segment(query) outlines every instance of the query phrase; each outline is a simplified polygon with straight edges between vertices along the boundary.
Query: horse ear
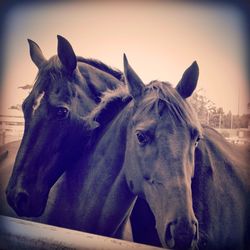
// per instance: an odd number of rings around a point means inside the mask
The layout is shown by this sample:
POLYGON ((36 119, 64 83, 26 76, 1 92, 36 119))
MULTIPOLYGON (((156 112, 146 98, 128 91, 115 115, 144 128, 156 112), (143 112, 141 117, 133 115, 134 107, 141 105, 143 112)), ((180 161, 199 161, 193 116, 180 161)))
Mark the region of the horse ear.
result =
POLYGON ((199 69, 198 65, 196 61, 194 61, 190 67, 186 69, 179 83, 177 84, 176 89, 179 94, 184 98, 190 97, 195 89, 196 88, 199 74, 199 69))
POLYGON ((36 43, 33 41, 29 39, 28 40, 30 52, 30 56, 32 60, 38 68, 39 69, 40 69, 42 64, 45 62, 46 62, 46 60, 40 48, 37 43, 36 43))
POLYGON ((77 65, 77 61, 76 56, 70 43, 63 37, 59 35, 57 35, 58 41, 58 49, 57 47, 58 56, 62 64, 69 73, 71 73, 75 70, 77 65))
POLYGON ((134 99, 136 99, 142 95, 145 85, 129 64, 127 58, 125 54, 124 55, 123 59, 124 63, 124 68, 125 80, 128 86, 129 92, 134 99))

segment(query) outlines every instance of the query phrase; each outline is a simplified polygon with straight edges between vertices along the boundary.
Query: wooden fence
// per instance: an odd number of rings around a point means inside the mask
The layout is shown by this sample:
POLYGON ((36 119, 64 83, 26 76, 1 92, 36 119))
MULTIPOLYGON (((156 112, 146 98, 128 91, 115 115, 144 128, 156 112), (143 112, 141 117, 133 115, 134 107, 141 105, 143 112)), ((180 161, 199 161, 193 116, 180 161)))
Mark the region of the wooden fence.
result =
POLYGON ((71 250, 75 249, 88 250, 158 250, 162 249, 154 247, 121 240, 76 231, 32 222, 0 215, 0 250, 22 250, 26 249, 31 250, 37 249, 42 250, 71 250))

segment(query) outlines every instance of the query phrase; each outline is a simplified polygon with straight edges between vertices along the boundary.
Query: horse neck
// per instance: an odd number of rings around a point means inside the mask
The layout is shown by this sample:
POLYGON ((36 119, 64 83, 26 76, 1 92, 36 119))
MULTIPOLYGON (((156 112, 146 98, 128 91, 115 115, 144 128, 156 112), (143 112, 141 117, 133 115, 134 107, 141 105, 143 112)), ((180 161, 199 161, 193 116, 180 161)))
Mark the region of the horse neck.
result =
POLYGON ((97 103, 99 103, 103 92, 108 90, 112 90, 115 89, 120 86, 124 85, 124 82, 123 82, 119 80, 114 76, 113 75, 92 66, 86 63, 79 61, 78 64, 78 68, 82 77, 86 79, 84 87, 84 89, 88 96, 89 96, 97 103))
POLYGON ((225 184, 227 183, 229 178, 234 178, 234 180, 238 180, 237 179, 243 183, 248 183, 247 179, 244 180, 244 178, 249 177, 249 169, 248 164, 249 160, 249 156, 248 152, 226 141, 223 136, 213 129, 209 127, 203 127, 203 139, 197 149, 195 160, 196 164, 195 168, 200 170, 207 180, 209 176, 214 178, 218 178, 221 186, 222 181, 223 181, 222 177, 225 176, 225 184))
MULTIPOLYGON (((80 117, 86 117, 97 107, 104 92, 108 90, 113 90, 125 84, 120 81, 112 75, 92 66, 82 62, 78 62, 78 67, 76 72, 77 86, 76 87, 78 95, 78 98, 75 98, 76 110, 76 121, 73 126, 72 122, 72 131, 74 128, 78 131, 75 135, 75 139, 72 135, 73 140, 72 144, 75 144, 75 155, 80 155, 75 160, 79 159, 82 152, 86 151, 86 145, 91 143, 86 143, 86 139, 88 142, 89 134, 86 138, 86 129, 80 117)), ((111 118, 113 118, 118 113, 120 109, 118 107, 111 118)), ((102 128, 95 131, 99 132, 96 134, 101 134, 104 127, 106 126, 102 126, 102 128)), ((90 142, 95 143, 95 140, 90 142)))
POLYGON ((79 207, 82 213, 81 219, 86 230, 90 232, 112 236, 130 212, 130 208, 136 198, 130 191, 127 185, 123 169, 123 165, 126 143, 127 122, 129 117, 127 106, 114 120, 105 131, 93 150, 90 154, 88 161, 84 160, 83 164, 85 165, 81 170, 81 178, 79 175, 80 184, 81 186, 80 203, 79 207))
POLYGON ((221 184, 224 180, 224 176, 227 180, 228 176, 226 169, 227 165, 225 161, 225 152, 222 152, 219 140, 221 139, 217 132, 212 129, 208 127, 203 127, 203 139, 199 142, 198 146, 195 151, 195 170, 194 177, 192 182, 193 190, 193 198, 200 197, 197 199, 203 198, 202 195, 204 195, 204 199, 209 194, 216 196, 217 192, 215 192, 221 188, 221 184), (205 194, 204 190, 207 190, 205 194))
MULTIPOLYGON (((242 158, 242 155, 238 155, 237 149, 232 145, 226 142, 222 136, 214 130, 206 126, 203 130, 203 137, 195 151, 195 173, 192 182, 192 194, 194 211, 199 222, 199 226, 201 233, 201 240, 206 238, 215 239, 221 233, 216 231, 221 229, 220 224, 227 225, 228 230, 232 229, 234 226, 231 219, 228 217, 233 216, 235 209, 242 212, 242 207, 234 208, 235 205, 243 204, 248 198, 246 197, 248 188, 246 186, 248 182, 246 176, 249 176, 249 169, 247 174, 244 169, 247 169, 241 164, 242 160, 237 157, 242 158), (230 198, 230 206, 227 205, 229 200, 230 198), (221 211, 225 211, 222 216, 221 211), (205 236, 202 232, 206 232, 205 236)), ((220 238, 221 242, 226 239, 220 238)), ((224 235, 227 235, 226 230, 224 235)))
MULTIPOLYGON (((47 207, 48 221, 53 224, 65 226, 77 229, 82 226, 82 222, 78 227, 79 219, 74 217, 77 216, 78 197, 81 190, 82 182, 84 178, 82 174, 82 169, 85 165, 86 158, 88 158, 87 154, 93 149, 93 146, 86 149, 86 132, 84 128, 76 133, 75 132, 74 149, 74 159, 68 159, 72 162, 67 162, 67 167, 65 172, 51 189, 48 205, 47 207), (58 222, 58 214, 61 214, 61 217, 68 218, 58 222)), ((77 99, 77 115, 81 117, 89 114, 98 104, 100 97, 105 90, 115 88, 119 86, 123 83, 118 80, 107 73, 102 72, 98 69, 86 64, 87 63, 78 62, 77 76, 78 82, 77 86, 79 95, 77 99)), ((76 125, 80 127, 81 121, 80 123, 76 125)), ((97 132, 101 135, 101 131, 97 132)), ((95 141, 92 141, 94 146, 95 141)))

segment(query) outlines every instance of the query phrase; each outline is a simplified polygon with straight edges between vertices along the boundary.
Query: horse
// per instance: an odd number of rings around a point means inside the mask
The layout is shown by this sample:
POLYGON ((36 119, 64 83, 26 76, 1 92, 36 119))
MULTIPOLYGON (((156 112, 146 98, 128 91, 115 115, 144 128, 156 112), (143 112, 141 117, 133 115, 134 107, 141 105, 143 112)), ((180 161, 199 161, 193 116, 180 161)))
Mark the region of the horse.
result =
POLYGON ((128 157, 125 156, 125 166, 128 172, 127 182, 136 193, 143 194, 154 216, 159 238, 163 246, 178 249, 187 249, 195 245, 202 249, 247 249, 249 245, 249 193, 250 189, 248 180, 250 176, 249 169, 249 154, 228 143, 218 132, 206 126, 201 126, 194 112, 186 100, 193 92, 197 84, 199 69, 195 61, 184 73, 182 78, 174 90, 166 84, 156 81, 145 87, 140 79, 131 68, 127 67, 127 80, 133 83, 132 89, 136 108, 131 119, 127 139, 127 151, 128 157), (155 92, 151 89, 156 89, 157 94, 153 101, 145 92, 155 92))
MULTIPOLYGON (((64 210, 64 206, 58 208, 54 202, 57 197, 67 186, 67 174, 65 174, 77 161, 79 157, 87 146, 90 132, 84 117, 97 106, 101 99, 102 93, 107 90, 118 88, 125 83, 122 81, 123 73, 118 70, 112 69, 100 61, 76 56, 70 43, 64 37, 57 35, 58 41, 57 55, 52 57, 48 61, 44 56, 39 46, 34 41, 29 40, 30 55, 32 60, 39 70, 36 79, 33 89, 24 101, 22 106, 25 120, 25 128, 23 137, 16 158, 11 176, 6 190, 7 200, 9 204, 19 217, 24 217, 41 222, 74 229, 74 225, 62 216, 60 216, 60 211, 64 210), (56 214, 60 220, 59 224, 54 223, 51 214, 56 214), (42 188, 40 182, 46 181, 46 185, 42 188)), ((1 183, 6 183, 6 172, 11 171, 11 168, 1 168, 1 183)), ((2 202, 1 206, 2 214, 14 216, 12 211, 8 211, 2 202)), ((2 167, 8 160, 8 166, 12 154, 6 155, 1 162, 2 167)), ((14 150, 11 144, 6 145, 10 152, 14 151, 19 143, 15 143, 14 150)), ((70 201, 70 197, 63 195, 59 197, 66 203, 70 201)))
MULTIPOLYGON (((78 210, 82 212, 81 220, 86 226, 87 231, 110 236, 116 231, 119 226, 130 213, 138 196, 146 201, 154 217, 156 230, 162 247, 174 249, 247 249, 248 245, 249 221, 249 169, 247 163, 248 157, 238 151, 213 129, 201 125, 187 98, 191 96, 196 87, 199 73, 198 63, 194 62, 184 73, 180 81, 174 89, 168 82, 152 81, 149 85, 145 85, 129 64, 124 56, 124 68, 128 94, 132 99, 113 120, 95 146, 88 159, 82 159, 83 166, 79 178, 82 183, 80 194, 81 203, 78 210)), ((98 123, 105 113, 111 112, 105 106, 105 102, 99 104, 90 114, 91 120, 98 123)), ((112 94, 107 102, 112 107, 112 94)), ((116 93, 113 99, 117 102, 116 93)), ((78 195, 72 199, 79 199, 78 195)))
MULTIPOLYGON (((195 145, 198 141, 201 128, 191 108, 181 96, 181 92, 186 97, 191 95, 197 82, 198 65, 194 63, 184 74, 180 82, 174 90, 168 83, 155 81, 145 86, 128 63, 124 56, 124 65, 125 77, 128 88, 128 95, 133 98, 111 123, 105 133, 99 140, 88 159, 83 159, 82 173, 80 178, 82 185, 80 195, 82 204, 79 208, 82 212, 81 220, 88 226, 87 231, 111 236, 130 213, 138 197, 145 199, 149 205, 155 217, 158 236, 163 246, 177 249, 182 248, 187 249, 198 241, 198 222, 193 211, 191 202, 185 203, 191 195, 191 180, 189 188, 186 184, 187 189, 180 193, 176 183, 170 191, 167 187, 168 183, 165 179, 165 176, 171 179, 171 175, 175 174, 174 167, 170 174, 167 168, 171 161, 165 163, 169 149, 171 153, 181 151, 176 147, 165 146, 165 141, 175 132, 171 125, 175 123, 169 113, 178 121, 182 118, 181 126, 188 123, 193 132, 190 152, 194 151, 195 145), (180 200, 185 199, 179 205, 176 195, 181 195, 180 200), (91 223, 94 214, 94 219, 98 218, 97 223, 91 223), (172 208, 167 197, 174 203, 172 208), (95 197, 90 193, 94 191, 95 197), (173 210, 178 214, 174 215, 173 210), (165 112, 166 108, 170 112, 165 112), (91 214, 86 212, 91 210, 91 214)), ((108 108, 102 107, 102 102, 91 114, 93 122, 99 123, 104 109, 106 113, 108 108)), ((194 171, 189 171, 190 180, 194 171)), ((180 175, 182 181, 188 177, 180 175)), ((190 166, 193 160, 190 155, 190 166)), ((173 185, 174 181, 168 181, 173 185)))

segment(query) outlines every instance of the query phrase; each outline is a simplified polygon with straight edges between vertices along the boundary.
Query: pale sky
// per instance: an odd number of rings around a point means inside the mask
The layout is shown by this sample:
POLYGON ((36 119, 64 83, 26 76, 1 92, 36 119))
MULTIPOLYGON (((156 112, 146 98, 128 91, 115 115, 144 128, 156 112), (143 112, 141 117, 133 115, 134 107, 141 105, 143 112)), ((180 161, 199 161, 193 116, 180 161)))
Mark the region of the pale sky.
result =
POLYGON ((132 66, 145 83, 155 79, 171 82, 175 87, 181 77, 183 72, 195 59, 198 63, 200 68, 200 76, 197 89, 202 88, 207 97, 213 101, 217 107, 222 107, 226 113, 230 110, 236 115, 238 111, 238 99, 240 114, 247 112, 247 104, 250 100, 249 95, 249 83, 247 78, 246 39, 242 14, 238 9, 227 5, 210 5, 183 3, 174 3, 158 1, 137 2, 129 1, 85 1, 81 2, 53 4, 21 5, 11 9, 6 20, 7 27, 4 36, 5 54, 3 55, 4 69, 1 86, 1 107, 0 114, 19 115, 23 113, 8 109, 11 105, 20 104, 28 92, 18 88, 18 86, 34 83, 37 69, 30 59, 27 38, 31 39, 39 44, 44 54, 48 58, 55 54, 57 49, 57 33, 68 39, 72 45, 76 54, 85 57, 96 58, 116 68, 123 70, 122 56, 125 52, 132 66))

